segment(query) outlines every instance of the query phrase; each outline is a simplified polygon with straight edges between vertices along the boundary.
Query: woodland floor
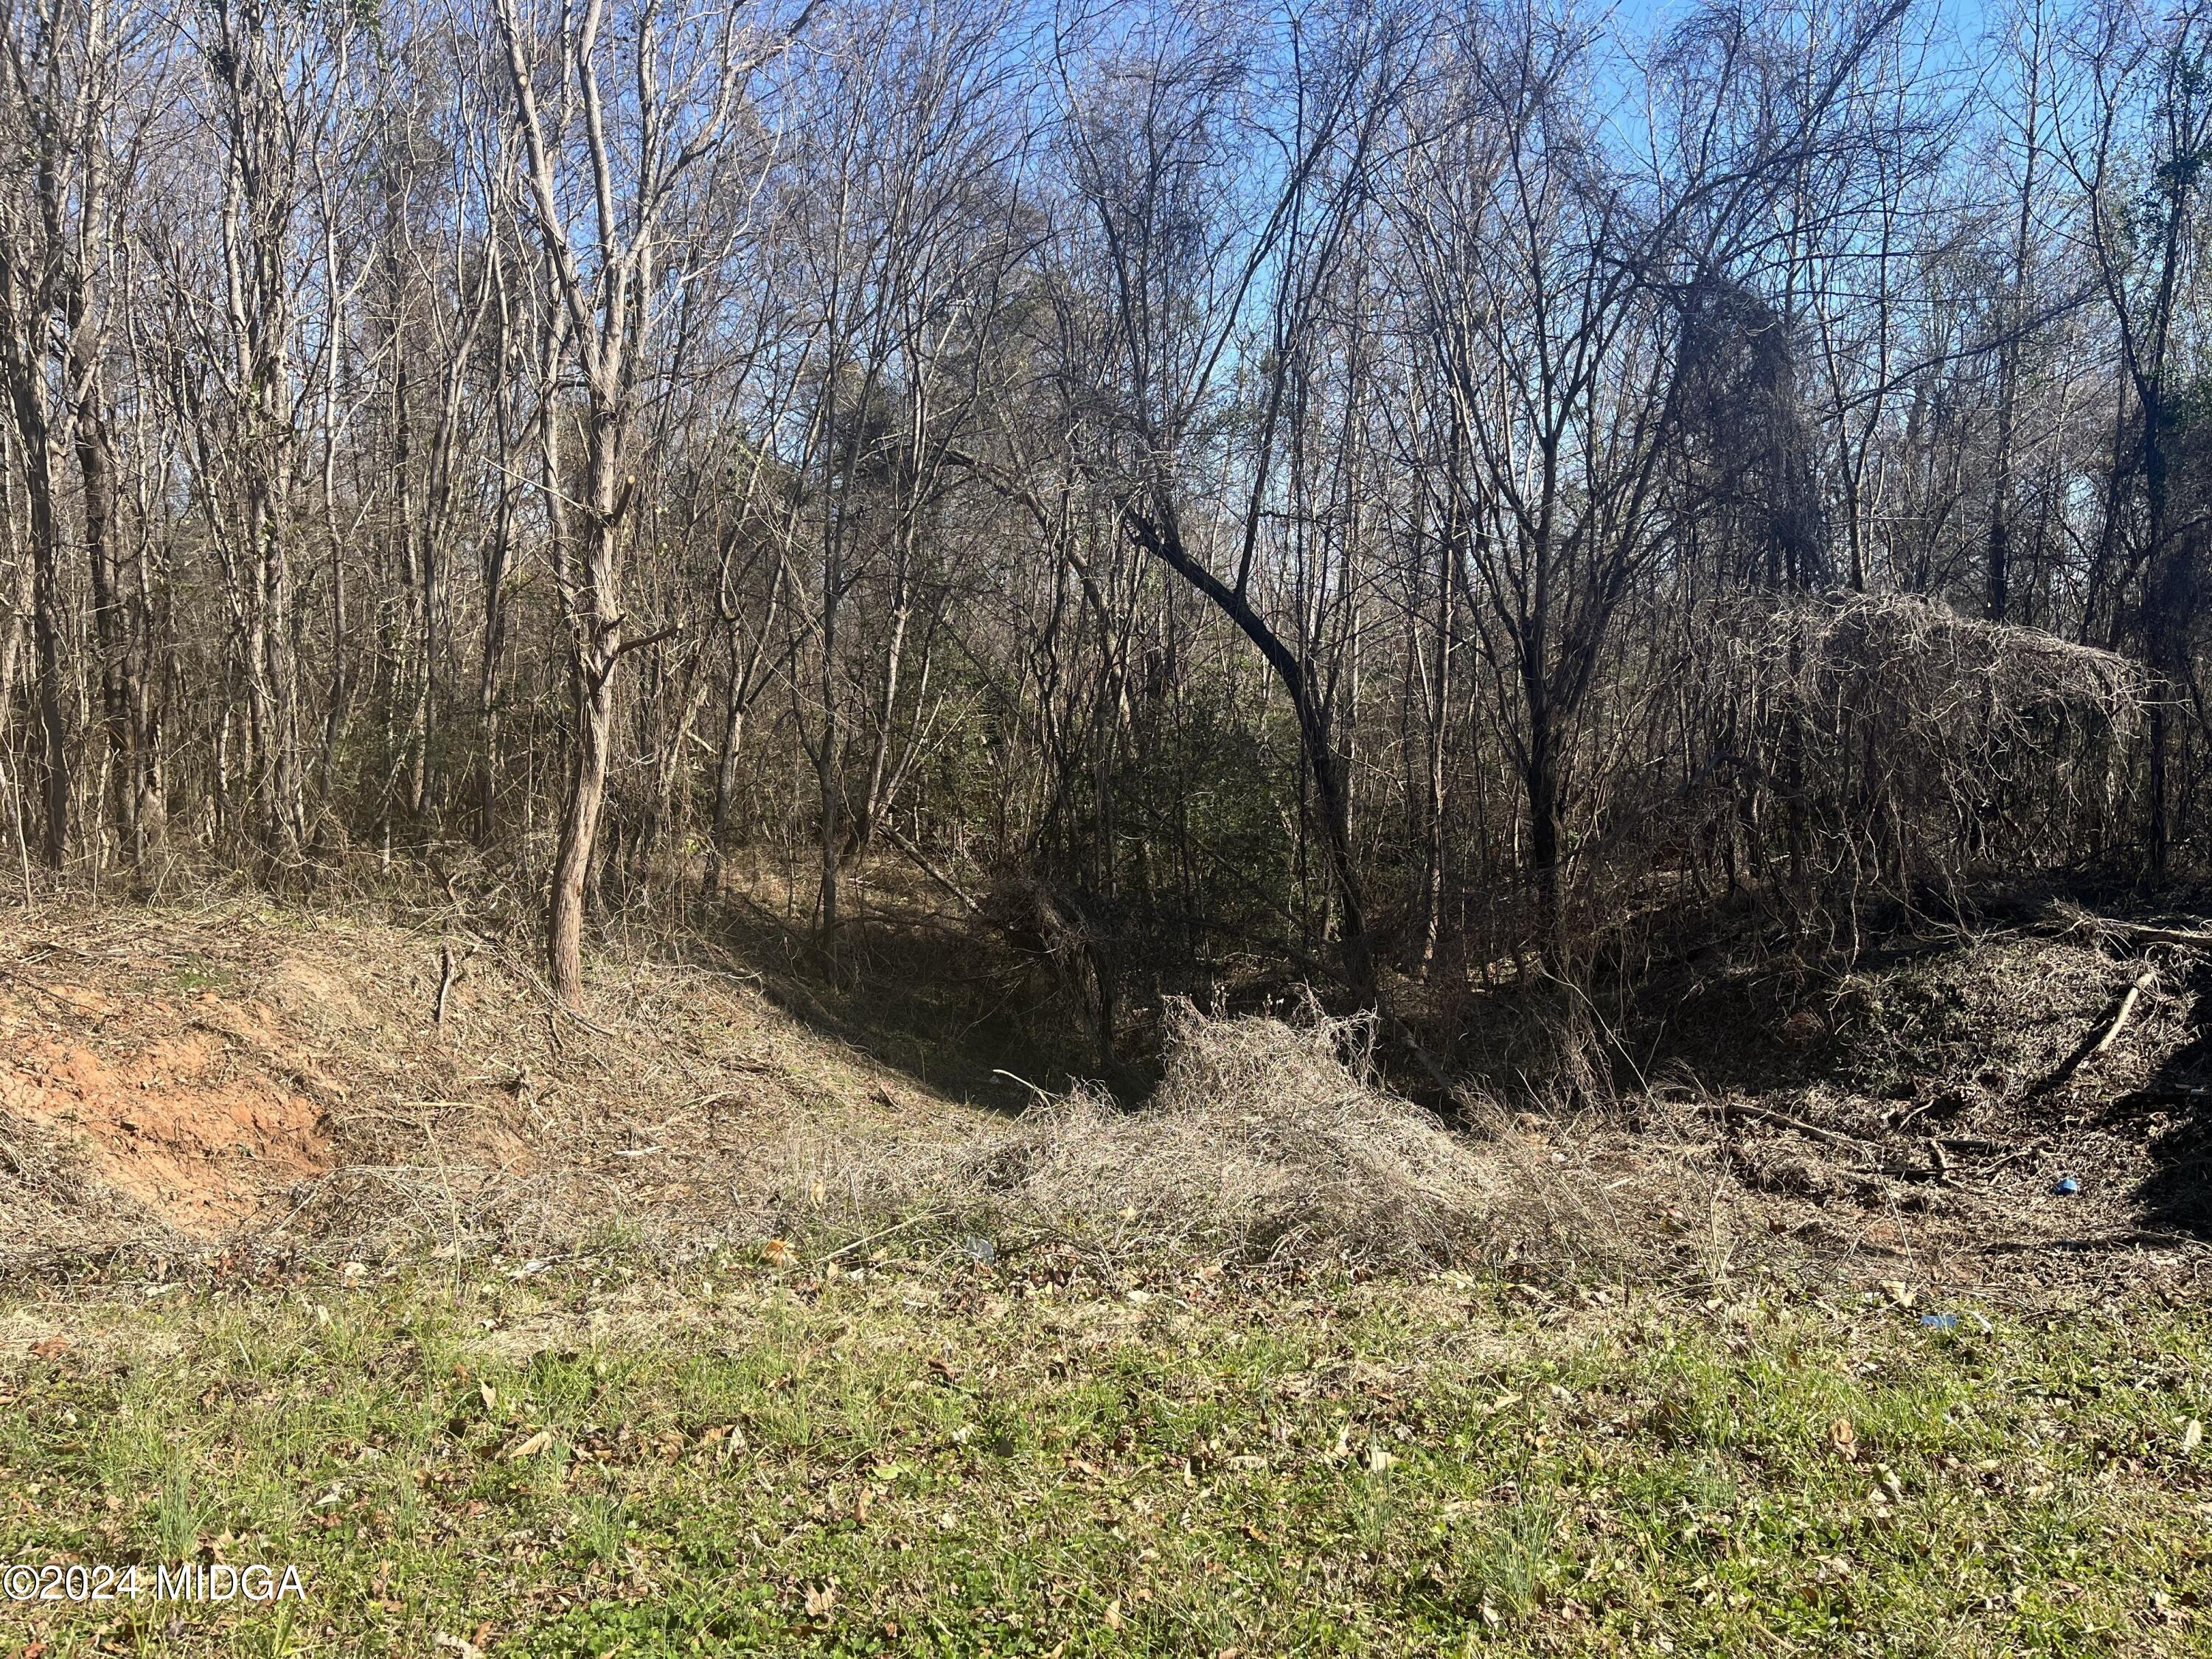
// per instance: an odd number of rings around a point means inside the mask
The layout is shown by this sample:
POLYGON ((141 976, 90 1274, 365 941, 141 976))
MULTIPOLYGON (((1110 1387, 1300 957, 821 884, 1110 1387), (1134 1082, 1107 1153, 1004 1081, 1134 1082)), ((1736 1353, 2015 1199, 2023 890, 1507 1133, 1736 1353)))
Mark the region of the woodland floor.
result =
MULTIPOLYGON (((738 927, 633 938, 595 961, 586 1018, 553 1010, 519 941, 459 910, 342 914, 236 898, 200 904, 52 902, 0 919, 0 1562, 299 1562, 314 1588, 305 1606, 0 1604, 0 1653, 1060 1652, 2197 1652, 2212 1642, 2212 1006, 2203 957, 2144 932, 2200 930, 2205 907, 2035 912, 2001 925, 1898 935, 1825 976, 1751 957, 1687 958, 1621 1047, 1641 1085, 1621 1111, 1565 1121, 1498 1103, 1454 1132, 1474 1218, 1452 1259, 1367 1260, 1315 1171, 1314 1222, 1225 1244, 1099 1165, 1100 1214, 975 1208, 961 1173, 1037 1149, 1066 1119, 1009 1126, 1055 1062, 1024 1021, 1044 993, 972 960, 964 988, 927 984, 929 947, 883 922, 873 959, 902 995, 810 971, 763 908, 738 927)), ((1407 1208, 1442 1190, 1410 1172, 1407 1208)))

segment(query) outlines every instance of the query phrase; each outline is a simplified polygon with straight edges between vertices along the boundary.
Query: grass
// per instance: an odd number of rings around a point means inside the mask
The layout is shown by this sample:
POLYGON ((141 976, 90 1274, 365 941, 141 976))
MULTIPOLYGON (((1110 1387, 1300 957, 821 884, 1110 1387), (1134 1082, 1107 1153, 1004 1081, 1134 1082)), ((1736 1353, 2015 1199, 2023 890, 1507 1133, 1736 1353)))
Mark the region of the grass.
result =
POLYGON ((65 1335, 67 1347, 0 1364, 0 1561, 216 1559, 302 1568, 306 1601, 0 1607, 0 1653, 629 1656, 729 1653, 1020 1655, 1690 1653, 2181 1654, 2212 1644, 2212 1447, 2189 1444, 2188 1420, 2212 1419, 2212 1310, 2140 1305, 2028 1318, 1958 1304, 1954 1329, 1924 1327, 1919 1308, 1750 1295, 1723 1306, 1587 1291, 1562 1300, 1467 1279, 1262 1290, 1166 1283, 1144 1301, 1092 1295, 1006 1263, 811 1281, 726 1261, 655 1277, 602 1261, 509 1278, 489 1268, 181 1285, 149 1301, 125 1286, 0 1304, 0 1329, 65 1335))

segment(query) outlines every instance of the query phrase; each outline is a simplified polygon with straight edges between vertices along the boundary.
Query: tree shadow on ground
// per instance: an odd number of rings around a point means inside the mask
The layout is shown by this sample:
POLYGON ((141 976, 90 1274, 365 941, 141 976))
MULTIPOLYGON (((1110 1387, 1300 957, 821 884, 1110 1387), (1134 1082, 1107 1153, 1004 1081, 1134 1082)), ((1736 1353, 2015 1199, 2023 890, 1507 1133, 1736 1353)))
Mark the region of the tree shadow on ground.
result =
POLYGON ((784 915, 748 896, 735 894, 693 914, 696 934, 744 965, 763 994, 795 1020, 915 1077, 946 1097, 1012 1114, 1035 1103, 1040 1092, 1060 1093, 1095 1071, 1095 1057, 1049 970, 983 930, 918 907, 875 903, 842 921, 833 947, 825 948, 806 915, 784 915))
POLYGON ((2191 1040, 2169 1054, 2145 1086, 2115 1100, 2111 1121, 2142 1136, 2155 1169, 2136 1190, 2146 1228, 2212 1237, 2212 965, 2199 962, 2189 976, 2193 1001, 2191 1015, 2191 1040))

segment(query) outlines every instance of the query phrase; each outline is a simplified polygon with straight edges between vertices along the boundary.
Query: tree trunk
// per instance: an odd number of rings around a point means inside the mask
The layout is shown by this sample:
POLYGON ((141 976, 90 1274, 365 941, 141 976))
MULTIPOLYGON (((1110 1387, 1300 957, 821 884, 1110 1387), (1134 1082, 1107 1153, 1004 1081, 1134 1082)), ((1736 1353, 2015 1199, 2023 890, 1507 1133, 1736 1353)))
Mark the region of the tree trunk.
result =
POLYGON ((60 869, 66 860, 70 785, 66 726, 61 699, 60 641, 62 632, 58 586, 58 525, 54 500, 54 471, 50 444, 42 441, 33 447, 27 444, 27 475, 33 567, 33 634, 37 706, 42 741, 44 765, 40 854, 49 868, 60 869))
POLYGON ((605 800, 608 756, 614 727, 613 659, 611 653, 581 643, 572 659, 577 711, 576 756, 559 830, 549 908, 548 961, 553 994, 566 1007, 579 1006, 581 991, 581 941, 586 890, 605 800))

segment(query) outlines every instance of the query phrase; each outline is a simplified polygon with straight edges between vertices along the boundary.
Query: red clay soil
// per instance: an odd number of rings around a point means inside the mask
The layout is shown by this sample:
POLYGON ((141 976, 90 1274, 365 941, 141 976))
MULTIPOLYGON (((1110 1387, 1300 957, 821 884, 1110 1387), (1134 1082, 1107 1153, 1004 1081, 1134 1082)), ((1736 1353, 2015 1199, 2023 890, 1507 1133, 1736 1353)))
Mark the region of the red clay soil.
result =
POLYGON ((972 1118, 860 1053, 803 1027, 727 971, 623 955, 595 962, 589 1018, 559 1016, 516 951, 444 914, 415 926, 241 902, 170 907, 70 900, 23 911, 0 903, 0 1280, 17 1266, 139 1248, 166 1251, 179 1234, 199 1244, 343 1240, 349 1250, 483 1237, 529 1255, 549 1255, 605 1224, 694 1249, 703 1237, 776 1228, 783 1195, 821 1187, 830 1148, 945 1139, 972 1118))
POLYGON ((330 1166, 331 1151, 319 1107, 238 1060, 220 1029, 197 1029, 186 1011, 145 998, 127 1012, 98 992, 59 982, 34 988, 63 1018, 58 1031, 22 1006, 0 1017, 0 1112, 45 1130, 76 1148, 88 1174, 135 1200, 181 1233, 212 1238, 231 1231, 330 1166), (65 1027, 89 1022, 122 1038, 99 1051, 70 1038, 65 1027))

